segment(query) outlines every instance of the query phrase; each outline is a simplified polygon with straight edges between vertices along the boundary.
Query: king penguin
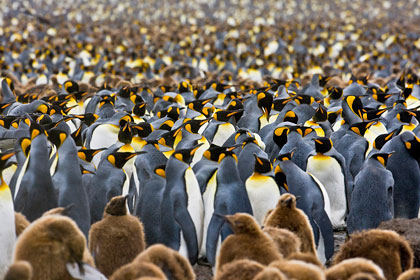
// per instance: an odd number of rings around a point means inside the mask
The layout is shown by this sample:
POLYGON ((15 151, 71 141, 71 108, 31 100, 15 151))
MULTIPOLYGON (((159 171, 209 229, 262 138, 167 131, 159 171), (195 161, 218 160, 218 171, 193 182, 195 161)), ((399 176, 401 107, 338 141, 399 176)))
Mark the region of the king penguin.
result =
POLYGON ((122 194, 124 195, 128 193, 128 187, 129 183, 126 175, 122 169, 127 161, 139 153, 121 152, 113 151, 105 155, 98 166, 95 176, 92 179, 88 191, 91 219, 91 224, 101 220, 106 204, 111 198, 122 194))
POLYGON ((265 216, 269 210, 274 209, 281 195, 280 188, 274 179, 272 169, 272 165, 268 159, 258 156, 254 154, 255 159, 254 170, 253 174, 246 180, 245 185, 252 208, 253 215, 260 226, 262 225, 265 216))
POLYGON ((0 154, 0 182, 1 180, 0 189, 0 220, 2 221, 2 225, 0 231, 1 240, 0 241, 0 278, 3 279, 7 271, 10 264, 11 266, 16 236, 15 229, 15 221, 13 201, 11 192, 3 177, 2 171, 6 168, 7 160, 15 154, 12 152, 5 152, 0 154))
POLYGON ((79 166, 78 155, 74 141, 66 132, 56 129, 54 129, 49 132, 50 139, 57 148, 56 157, 57 162, 55 168, 52 178, 55 188, 58 194, 58 207, 65 207, 73 203, 73 210, 67 215, 75 221, 86 237, 88 236, 91 221, 89 203, 87 193, 82 181, 82 173, 79 166))
MULTIPOLYGON (((333 256, 334 249, 334 245, 333 228, 329 216, 331 216, 331 210, 329 197, 322 183, 313 176, 304 171, 300 168, 292 161, 293 153, 294 152, 280 155, 275 163, 275 179, 278 185, 283 189, 300 198, 296 202, 296 206, 304 212, 308 218, 314 234, 315 243, 317 247, 317 256, 324 262, 333 256)), ((265 224, 267 227, 269 224, 265 224)))
POLYGON ((219 154, 219 164, 218 168, 207 182, 203 197, 205 209, 203 241, 201 252, 206 254, 208 260, 212 266, 214 266, 221 244, 229 234, 233 233, 230 228, 225 222, 225 219, 220 215, 231 215, 239 212, 252 214, 252 208, 244 185, 240 179, 237 163, 237 156, 231 151, 227 150, 219 154))
POLYGON ((17 212, 21 212, 26 216, 29 221, 33 221, 41 216, 46 211, 57 206, 57 199, 49 169, 44 167, 49 167, 49 159, 47 141, 47 137, 44 128, 29 117, 31 121, 30 129, 31 141, 31 145, 28 158, 28 162, 25 170, 22 170, 23 174, 21 180, 17 183, 16 188, 18 191, 15 198, 15 208, 17 212))
POLYGON ((376 153, 367 160, 359 173, 355 178, 354 187, 351 197, 351 206, 348 217, 347 224, 347 232, 350 234, 355 231, 377 228, 381 222, 392 219, 394 214, 393 195, 394 180, 391 172, 386 169, 387 160, 393 153, 376 153))
POLYGON ((317 137, 319 138, 314 138, 315 144, 316 155, 310 156, 307 163, 307 171, 316 177, 325 187, 331 203, 331 215, 330 217, 333 227, 337 229, 345 227, 345 220, 348 209, 348 200, 350 199, 351 191, 348 185, 349 176, 346 176, 345 158, 334 149, 331 139, 324 137, 317 137))
POLYGON ((389 159, 387 165, 387 169, 392 172, 394 183, 393 197, 394 203, 394 217, 397 218, 409 218, 407 219, 417 218, 420 204, 420 170, 418 162, 420 158, 420 139, 411 132, 407 131, 393 138, 384 145, 380 151, 380 153, 387 153, 394 152, 392 156, 389 159))
POLYGON ((161 230, 162 243, 171 248, 180 252, 183 256, 187 257, 192 264, 196 263, 201 245, 204 211, 203 202, 198 182, 192 169, 189 165, 195 153, 201 145, 197 145, 188 149, 181 149, 174 152, 169 159, 165 168, 166 180, 166 184, 163 196, 161 210, 161 230))

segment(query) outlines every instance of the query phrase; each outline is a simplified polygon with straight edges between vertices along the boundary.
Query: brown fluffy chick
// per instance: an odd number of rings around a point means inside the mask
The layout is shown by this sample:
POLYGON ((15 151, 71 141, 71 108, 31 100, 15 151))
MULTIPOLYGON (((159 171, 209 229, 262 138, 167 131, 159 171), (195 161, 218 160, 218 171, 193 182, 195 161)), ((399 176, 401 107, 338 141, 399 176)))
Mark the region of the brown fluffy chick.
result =
POLYGON ((142 224, 138 218, 127 213, 127 209, 126 204, 127 196, 118 196, 112 198, 105 207, 103 219, 93 224, 89 232, 89 250, 94 258, 97 269, 103 273, 107 277, 111 276, 114 271, 120 267, 131 262, 137 255, 145 249, 144 233, 142 224))
POLYGON ((218 271, 214 280, 235 280, 239 279, 244 280, 253 280, 256 275, 260 272, 264 270, 265 266, 255 261, 244 259, 238 260, 228 263, 222 267, 220 271, 218 271))
POLYGON ((298 252, 297 253, 293 253, 290 255, 289 255, 287 259, 290 260, 298 260, 303 261, 307 263, 313 264, 323 269, 324 267, 323 265, 316 256, 310 253, 306 253, 298 252))
POLYGON ((167 279, 182 280, 195 280, 196 276, 192 267, 189 261, 178 252, 161 244, 155 244, 148 248, 135 258, 136 259, 132 262, 140 264, 145 262, 154 264, 162 270, 166 275, 167 279))
POLYGON ((264 227, 271 227, 284 228, 289 230, 296 234, 300 238, 301 244, 301 252, 308 252, 316 255, 316 250, 312 228, 308 219, 305 213, 301 210, 296 207, 296 200, 295 196, 289 193, 285 193, 280 197, 276 207, 268 216, 265 222, 264 227))
POLYGON ((376 264, 372 261, 364 258, 352 258, 343 261, 331 267, 326 270, 326 274, 327 280, 333 280, 348 279, 353 275, 359 273, 366 273, 380 277, 380 279, 384 279, 384 275, 382 269, 376 264))
POLYGON ((400 276, 396 279, 399 280, 420 280, 420 269, 418 268, 414 268, 416 269, 410 269, 399 275, 400 276))
POLYGON ((124 280, 143 279, 143 277, 151 277, 163 280, 167 279, 164 273, 160 269, 160 268, 155 265, 151 263, 146 262, 142 263, 136 263, 134 261, 121 267, 115 271, 109 279, 110 280, 124 280))
POLYGON ((352 280, 384 280, 384 278, 371 274, 367 273, 360 273, 360 272, 353 275, 349 278, 347 279, 352 280))
POLYGON ((24 230, 30 225, 30 223, 23 214, 19 213, 20 212, 15 212, 15 222, 16 234, 17 238, 23 231, 24 230))
POLYGON ((26 261, 17 261, 17 262, 13 264, 10 266, 8 271, 5 276, 4 280, 31 280, 33 275, 33 271, 32 267, 30 263, 26 261))
POLYGON ((253 279, 254 280, 287 280, 288 278, 279 270, 273 267, 265 267, 264 270, 257 274, 253 279))
POLYGON ((297 260, 284 260, 280 261, 276 261, 270 264, 270 266, 278 269, 290 279, 297 280, 326 280, 325 275, 323 270, 319 267, 315 265, 301 261, 297 260))
POLYGON ((17 240, 14 255, 14 262, 21 261, 28 261, 31 265, 33 269, 33 280, 48 280, 59 279, 63 280, 72 279, 66 268, 66 263, 80 263, 84 261, 84 252, 86 248, 86 240, 83 234, 72 219, 63 216, 55 215, 50 215, 38 219, 24 230, 17 240))
POLYGON ((364 231, 351 235, 349 240, 344 243, 334 258, 334 264, 337 264, 346 259, 358 257, 369 259, 378 265, 383 271, 386 279, 391 280, 397 279, 398 276, 404 271, 412 268, 413 260, 413 253, 407 241, 402 237, 393 231, 373 229, 373 230, 364 231))
POLYGON ((221 246, 220 252, 217 258, 216 267, 216 273, 226 264, 232 261, 240 259, 248 259, 256 261, 264 265, 269 265, 272 261, 282 259, 282 255, 277 250, 275 242, 267 235, 263 232, 256 221, 251 215, 244 213, 235 213, 237 214, 224 216, 230 225, 234 233, 233 235, 229 235, 224 241, 221 246))
POLYGON ((263 232, 264 232, 270 236, 275 242, 277 246, 279 252, 286 258, 290 255, 294 253, 300 252, 301 242, 299 238, 294 233, 287 229, 282 228, 270 227, 264 227, 263 232))

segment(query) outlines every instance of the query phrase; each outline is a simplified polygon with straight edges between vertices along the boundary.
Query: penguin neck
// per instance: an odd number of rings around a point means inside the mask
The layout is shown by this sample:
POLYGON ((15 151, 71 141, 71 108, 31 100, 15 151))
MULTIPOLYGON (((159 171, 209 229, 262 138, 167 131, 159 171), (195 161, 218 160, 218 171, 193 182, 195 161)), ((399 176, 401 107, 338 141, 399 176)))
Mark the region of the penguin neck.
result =
POLYGON ((320 160, 325 160, 329 158, 330 158, 330 156, 323 154, 325 153, 317 152, 315 156, 314 157, 315 159, 320 160))

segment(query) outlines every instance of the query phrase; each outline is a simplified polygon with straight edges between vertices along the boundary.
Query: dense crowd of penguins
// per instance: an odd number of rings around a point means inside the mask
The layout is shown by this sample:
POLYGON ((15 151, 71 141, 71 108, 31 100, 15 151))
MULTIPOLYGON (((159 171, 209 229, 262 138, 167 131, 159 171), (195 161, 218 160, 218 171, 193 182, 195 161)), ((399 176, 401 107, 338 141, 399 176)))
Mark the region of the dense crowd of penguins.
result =
POLYGON ((66 1, 6 1, 0 7, 0 74, 1 78, 0 125, 0 279, 196 279, 197 263, 211 266, 215 280, 299 279, 420 279, 420 223, 418 219, 420 200, 420 71, 420 6, 418 1, 305 1, 221 1, 89 1, 75 0, 70 7, 66 1), (337 250, 334 245, 334 231, 347 230, 348 240, 337 250))

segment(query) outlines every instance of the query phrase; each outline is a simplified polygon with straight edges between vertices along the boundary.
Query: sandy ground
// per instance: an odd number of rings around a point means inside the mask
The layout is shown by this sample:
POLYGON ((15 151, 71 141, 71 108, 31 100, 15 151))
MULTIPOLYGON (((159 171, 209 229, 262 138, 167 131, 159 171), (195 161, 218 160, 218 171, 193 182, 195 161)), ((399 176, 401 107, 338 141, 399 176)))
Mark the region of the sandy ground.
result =
MULTIPOLYGON (((197 280, 211 280, 213 276, 212 277, 212 272, 211 267, 204 265, 195 265, 194 268, 197 278, 197 280)), ((344 242, 346 238, 346 236, 345 231, 339 231, 341 232, 336 232, 334 233, 335 245, 335 250, 333 251, 337 252, 340 247, 344 242)))

